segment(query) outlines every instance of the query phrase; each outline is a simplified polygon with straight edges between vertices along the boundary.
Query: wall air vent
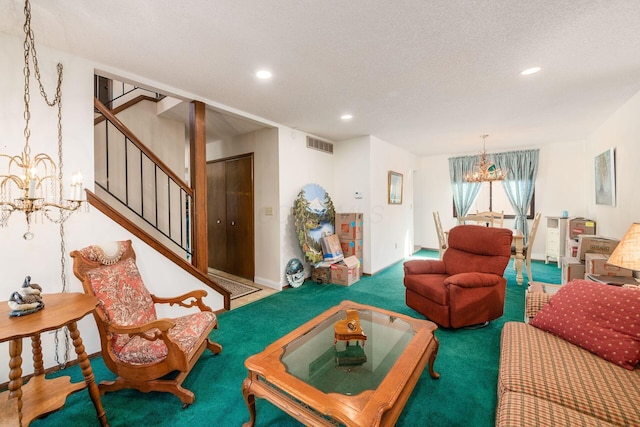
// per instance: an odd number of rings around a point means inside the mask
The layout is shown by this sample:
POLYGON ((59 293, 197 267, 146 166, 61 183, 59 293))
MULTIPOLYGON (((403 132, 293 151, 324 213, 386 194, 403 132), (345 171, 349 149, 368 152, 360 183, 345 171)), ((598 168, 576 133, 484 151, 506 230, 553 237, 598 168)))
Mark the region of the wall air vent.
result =
POLYGON ((307 148, 309 148, 317 150, 331 154, 333 154, 333 144, 328 142, 324 141, 308 136, 306 138, 307 144, 307 148))

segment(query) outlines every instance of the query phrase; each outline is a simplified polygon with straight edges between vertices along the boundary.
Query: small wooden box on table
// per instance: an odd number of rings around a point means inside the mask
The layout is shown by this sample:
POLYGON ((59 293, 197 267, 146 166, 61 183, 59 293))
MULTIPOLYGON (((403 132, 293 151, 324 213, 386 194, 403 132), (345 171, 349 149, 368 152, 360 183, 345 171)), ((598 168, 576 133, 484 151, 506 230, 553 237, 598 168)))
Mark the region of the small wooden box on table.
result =
POLYGON ((35 313, 18 317, 9 317, 11 310, 6 302, 0 302, 0 342, 9 341, 10 367, 8 390, 0 394, 0 426, 25 426, 38 417, 54 412, 64 406, 67 396, 88 387, 96 412, 101 426, 108 426, 106 415, 101 403, 99 392, 76 322, 93 311, 99 302, 94 296, 78 293, 61 293, 57 294, 41 295, 46 307, 35 313), (67 326, 85 381, 71 384, 69 375, 46 380, 44 373, 40 335, 45 332, 54 330, 67 326), (34 375, 23 388, 22 375, 22 338, 31 337, 34 368, 34 375))

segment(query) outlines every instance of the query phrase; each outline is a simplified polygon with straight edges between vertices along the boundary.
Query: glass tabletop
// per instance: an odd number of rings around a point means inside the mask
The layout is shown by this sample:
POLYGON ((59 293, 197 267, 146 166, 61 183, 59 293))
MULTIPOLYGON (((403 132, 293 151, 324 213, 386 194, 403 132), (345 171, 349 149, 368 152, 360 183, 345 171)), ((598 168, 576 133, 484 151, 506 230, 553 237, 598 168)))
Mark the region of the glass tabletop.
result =
POLYGON ((400 318, 370 310, 357 310, 362 330, 366 336, 366 340, 335 341, 334 324, 346 318, 347 314, 346 310, 340 310, 319 324, 285 346, 281 359, 288 373, 325 393, 338 393, 346 395, 355 395, 367 390, 375 390, 399 358, 415 334, 411 325, 400 318))

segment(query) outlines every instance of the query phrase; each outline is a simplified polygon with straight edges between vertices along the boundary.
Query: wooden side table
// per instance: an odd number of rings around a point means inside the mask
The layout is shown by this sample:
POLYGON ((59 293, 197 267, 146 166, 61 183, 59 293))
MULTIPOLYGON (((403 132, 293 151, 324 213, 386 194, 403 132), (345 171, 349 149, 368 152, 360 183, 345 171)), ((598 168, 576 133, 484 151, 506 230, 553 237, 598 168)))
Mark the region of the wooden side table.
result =
POLYGON ((55 411, 64 406, 67 396, 87 387, 96 410, 98 420, 102 426, 108 426, 106 415, 101 403, 99 391, 77 327, 77 321, 93 311, 99 302, 94 296, 81 293, 60 293, 56 294, 41 295, 46 307, 38 312, 19 317, 9 317, 11 310, 6 302, 0 302, 0 342, 9 341, 10 367, 8 390, 0 394, 0 425, 25 426, 38 417, 55 411), (69 375, 46 380, 44 373, 40 335, 44 332, 58 329, 65 326, 68 328, 85 381, 71 384, 69 375), (26 337, 30 337, 32 342, 34 376, 22 388, 22 339, 26 337))

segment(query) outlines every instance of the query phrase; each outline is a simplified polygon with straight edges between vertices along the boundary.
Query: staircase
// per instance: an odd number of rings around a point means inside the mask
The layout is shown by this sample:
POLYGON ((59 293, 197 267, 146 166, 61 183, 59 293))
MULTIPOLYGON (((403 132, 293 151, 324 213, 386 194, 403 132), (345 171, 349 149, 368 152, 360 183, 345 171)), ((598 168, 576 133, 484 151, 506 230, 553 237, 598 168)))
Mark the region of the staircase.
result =
MULTIPOLYGON (((146 144, 115 115, 133 117, 137 114, 144 114, 145 108, 142 103, 156 103, 165 97, 137 93, 133 90, 108 101, 102 93, 100 97, 115 108, 110 109, 95 96, 94 101, 95 193, 87 191, 87 200, 93 206, 166 257, 167 262, 173 262, 224 297, 224 308, 230 310, 230 293, 209 277, 206 268, 197 268, 194 261, 194 254, 203 249, 197 239, 193 239, 194 227, 195 192, 188 183, 173 171, 184 167, 184 163, 170 166, 146 144), (138 113, 133 112, 136 108, 140 109, 138 113)), ((183 140, 155 141, 156 145, 165 151, 163 158, 184 160, 184 130, 174 129, 162 128, 154 132, 162 137, 174 134, 183 140), (171 150, 182 150, 181 155, 172 155, 171 150)), ((137 133, 153 137, 154 129, 138 128, 137 133)), ((143 120, 128 120, 136 125, 147 122, 143 120)), ((203 158, 201 168, 206 168, 206 162, 203 158)))

